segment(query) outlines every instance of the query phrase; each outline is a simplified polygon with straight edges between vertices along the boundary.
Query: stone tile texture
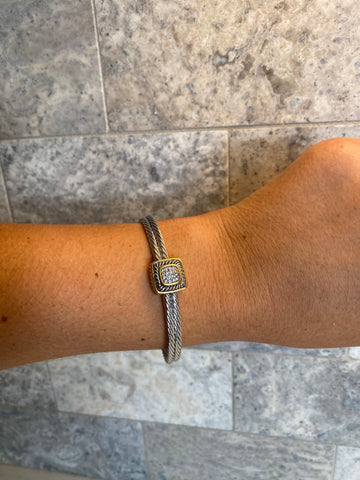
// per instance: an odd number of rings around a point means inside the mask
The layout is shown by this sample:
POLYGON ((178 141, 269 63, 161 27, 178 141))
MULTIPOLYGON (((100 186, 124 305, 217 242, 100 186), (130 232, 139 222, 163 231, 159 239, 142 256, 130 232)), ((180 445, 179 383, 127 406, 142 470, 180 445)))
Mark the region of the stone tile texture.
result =
POLYGON ((233 480, 245 479, 250 480, 331 480, 332 469, 331 464, 334 453, 334 447, 329 445, 319 445, 309 442, 301 442, 288 439, 265 438, 244 435, 233 432, 223 432, 166 425, 146 424, 144 429, 149 471, 151 480, 161 480, 165 479, 180 480, 196 479, 201 480, 216 480, 220 479, 233 480))
MULTIPOLYGON (((214 0, 77 0, 0 0, 0 221, 44 223, 100 223, 137 222, 146 212, 160 219, 202 214, 240 201, 276 177, 310 145, 328 138, 345 136, 360 138, 360 9, 356 0, 269 0, 214 0)), ((294 349, 272 345, 230 342, 186 349, 179 364, 165 365, 160 352, 115 352, 59 359, 0 372, 0 462, 34 469, 109 480, 247 479, 256 480, 359 480, 360 346, 340 349, 294 349)))
POLYGON ((329 358, 301 357, 245 352, 235 353, 234 376, 235 416, 235 429, 242 432, 298 438, 316 441, 354 446, 360 446, 359 430, 360 426, 359 408, 360 404, 360 361, 343 361, 329 358))
POLYGON ((360 477, 360 448, 353 448, 349 447, 339 446, 337 449, 336 466, 334 474, 334 480, 358 480, 360 477))
POLYGON ((208 132, 186 132, 163 135, 86 137, 9 141, 0 143, 0 157, 15 222, 50 223, 105 223, 136 222, 145 214, 149 213, 159 220, 169 218, 196 215, 227 206, 227 133, 222 131, 208 132))
POLYGON ((12 220, 10 208, 7 195, 6 187, 4 182, 3 175, 1 169, 0 170, 0 222, 11 222, 12 220))
POLYGON ((348 353, 348 348, 342 348, 314 349, 298 348, 288 347, 276 345, 247 342, 217 342, 219 343, 200 345, 191 348, 207 349, 221 351, 229 351, 234 352, 245 351, 249 351, 290 355, 302 356, 306 355, 324 357, 334 357, 339 358, 346 357, 348 353))
POLYGON ((113 352, 64 358, 48 361, 59 410, 64 411, 106 416, 198 426, 228 430, 232 428, 232 372, 231 355, 226 352, 215 352, 195 350, 184 350, 181 358, 176 364, 166 365, 160 351, 128 352, 113 352))
POLYGON ((349 350, 349 357, 353 359, 360 359, 360 347, 350 347, 349 350))
POLYGON ((48 2, 44 0, 30 0, 24 1, 0 0, 0 138, 22 137, 44 135, 59 135, 79 133, 100 133, 105 131, 105 121, 95 34, 90 0, 65 0, 48 2))
POLYGON ((46 362, 32 363, 34 364, 25 365, 4 370, 0 370, 0 404, 5 404, 17 406, 26 406, 44 408, 56 409, 56 402, 53 391, 48 367, 46 362))
POLYGON ((0 462, 38 469, 82 475, 107 480, 122 480, 130 478, 134 480, 146 480, 143 440, 141 434, 141 428, 139 424, 125 420, 52 412, 16 409, 15 407, 0 406, 0 462))
POLYGON ((360 112, 360 91, 358 85, 360 69, 360 33, 358 28, 360 12, 353 0, 329 2, 323 0, 249 1, 220 0, 216 2, 188 0, 169 3, 165 0, 137 1, 95 0, 110 129, 116 131, 263 124, 358 120, 360 112))

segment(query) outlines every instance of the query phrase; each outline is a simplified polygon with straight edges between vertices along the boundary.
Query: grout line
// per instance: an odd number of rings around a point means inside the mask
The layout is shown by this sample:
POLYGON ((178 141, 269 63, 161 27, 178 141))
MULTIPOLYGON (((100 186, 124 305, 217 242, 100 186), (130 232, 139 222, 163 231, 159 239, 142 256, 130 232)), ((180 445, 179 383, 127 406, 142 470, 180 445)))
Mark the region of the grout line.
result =
POLYGON ((2 162, 0 160, 0 170, 1 182, 3 186, 5 195, 5 202, 8 213, 10 218, 10 222, 12 223, 15 221, 14 220, 10 203, 9 198, 8 192, 6 184, 4 175, 3 170, 2 162))
POLYGON ((246 436, 251 438, 266 439, 277 441, 292 441, 307 444, 329 446, 343 447, 360 449, 359 445, 352 445, 345 443, 326 441, 319 441, 318 439, 302 438, 299 436, 292 436, 277 434, 266 435, 259 433, 249 432, 238 430, 233 430, 195 425, 191 425, 157 421, 151 420, 142 420, 130 418, 105 415, 100 415, 75 411, 67 411, 57 410, 35 406, 22 406, 4 403, 0 405, 0 409, 4 407, 14 408, 21 411, 29 412, 45 412, 68 415, 103 418, 117 420, 141 425, 144 423, 161 426, 165 428, 168 427, 184 428, 190 430, 198 429, 199 430, 216 432, 230 434, 230 435, 235 434, 241 436, 246 436))
POLYGON ((336 469, 336 465, 337 455, 338 445, 335 445, 334 454, 333 462, 333 466, 331 476, 331 480, 334 480, 334 477, 336 469))
POLYGON ((49 363, 48 361, 45 361, 47 369, 49 376, 51 388, 55 402, 56 411, 59 411, 58 403, 56 394, 55 389, 53 383, 53 381, 50 368, 49 363))
POLYGON ((92 11, 94 28, 95 37, 97 49, 98 64, 100 81, 100 86, 102 95, 103 103, 104 116, 105 122, 105 128, 107 134, 109 130, 107 108, 105 90, 104 85, 102 65, 101 58, 99 38, 97 24, 95 4, 95 0, 90 0, 91 2, 92 11))
POLYGON ((235 401, 234 376, 234 369, 235 371, 234 362, 234 352, 231 352, 231 370, 232 398, 232 431, 235 431, 235 401))
POLYGON ((0 142, 27 140, 52 139, 90 138, 104 137, 125 136, 161 135, 166 135, 179 133, 216 131, 233 130, 245 130, 268 129, 285 129, 297 127, 300 128, 328 127, 360 127, 360 122, 338 122, 301 123, 277 124, 240 125, 217 126, 205 127, 194 127, 163 130, 155 129, 117 132, 72 134, 67 134, 20 137, 0 138, 0 142))
POLYGON ((349 347, 345 347, 345 353, 343 358, 348 359, 346 360, 351 360, 350 356, 349 355, 349 347))
POLYGON ((75 134, 40 136, 24 137, 0 138, 0 142, 21 141, 42 140, 63 139, 86 138, 103 138, 136 136, 165 135, 169 135, 181 133, 196 133, 203 132, 222 131, 226 131, 226 127, 211 127, 207 128, 195 128, 172 130, 157 130, 129 131, 118 132, 94 133, 75 134))
POLYGON ((147 446, 146 435, 144 431, 144 421, 139 421, 140 425, 143 443, 144 451, 145 468, 146 472, 146 478, 147 480, 151 480, 150 471, 149 467, 147 446))
POLYGON ((230 173, 231 175, 230 168, 230 130, 227 130, 227 206, 230 206, 231 195, 230 188, 230 183, 231 185, 230 178, 230 173))
POLYGON ((288 441, 297 442, 305 444, 311 444, 315 446, 319 445, 322 446, 332 446, 337 447, 342 446, 350 448, 355 448, 360 450, 360 447, 347 444, 335 443, 330 441, 326 442, 315 439, 304 438, 293 436, 272 434, 272 435, 242 431, 240 430, 228 430, 217 428, 180 424, 168 423, 150 420, 137 421, 136 422, 141 422, 159 426, 164 428, 169 427, 182 428, 182 429, 207 431, 223 433, 231 435, 236 434, 234 435, 244 436, 256 439, 272 440, 280 442, 283 441, 288 441))

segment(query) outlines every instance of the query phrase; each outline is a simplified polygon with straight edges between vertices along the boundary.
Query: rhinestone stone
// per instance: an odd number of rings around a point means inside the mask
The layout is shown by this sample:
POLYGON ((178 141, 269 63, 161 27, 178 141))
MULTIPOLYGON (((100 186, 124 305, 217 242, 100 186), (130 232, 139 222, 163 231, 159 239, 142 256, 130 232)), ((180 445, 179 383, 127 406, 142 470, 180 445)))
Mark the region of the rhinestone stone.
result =
POLYGON ((178 283, 180 280, 180 273, 177 266, 173 265, 168 265, 170 266, 165 266, 161 268, 161 278, 164 284, 167 285, 178 283))

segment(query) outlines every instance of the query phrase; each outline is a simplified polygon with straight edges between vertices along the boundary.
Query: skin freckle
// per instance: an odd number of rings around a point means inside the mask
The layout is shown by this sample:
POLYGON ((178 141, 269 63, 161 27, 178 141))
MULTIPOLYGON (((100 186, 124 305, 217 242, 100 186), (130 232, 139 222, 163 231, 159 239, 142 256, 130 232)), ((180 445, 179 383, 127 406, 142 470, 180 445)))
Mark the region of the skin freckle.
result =
POLYGON ((8 317, 3 315, 1 318, 2 321, 4 322, 8 321, 8 317))

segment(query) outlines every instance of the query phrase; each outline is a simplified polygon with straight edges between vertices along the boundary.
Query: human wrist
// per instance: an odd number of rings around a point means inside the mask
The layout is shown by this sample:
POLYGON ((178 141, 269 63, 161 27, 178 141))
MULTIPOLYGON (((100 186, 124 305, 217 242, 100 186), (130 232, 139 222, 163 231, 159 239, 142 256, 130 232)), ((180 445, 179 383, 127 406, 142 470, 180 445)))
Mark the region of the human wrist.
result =
POLYGON ((189 217, 177 218, 157 222, 165 242, 169 257, 176 257, 181 259, 184 266, 187 282, 187 288, 183 291, 179 292, 178 297, 181 318, 183 346, 195 345, 217 341, 217 333, 215 328, 213 303, 212 299, 217 296, 212 274, 211 260, 214 256, 214 241, 213 226, 202 215, 189 217))
POLYGON ((197 216, 158 222, 171 256, 179 256, 183 260, 188 282, 188 290, 179 293, 179 299, 183 330, 183 346, 215 342, 247 339, 252 314, 258 310, 257 296, 254 292, 251 281, 252 250, 239 234, 243 230, 241 217, 231 206, 223 209, 197 216))
POLYGON ((223 340, 260 342, 267 343, 276 319, 276 313, 271 300, 271 252, 273 247, 264 241, 257 227, 261 219, 261 208, 257 207, 256 200, 248 198, 230 207, 212 212, 217 221, 211 221, 216 227, 218 240, 221 251, 218 258, 221 258, 222 266, 219 272, 219 298, 226 316, 226 323, 227 331, 223 333, 223 340))

